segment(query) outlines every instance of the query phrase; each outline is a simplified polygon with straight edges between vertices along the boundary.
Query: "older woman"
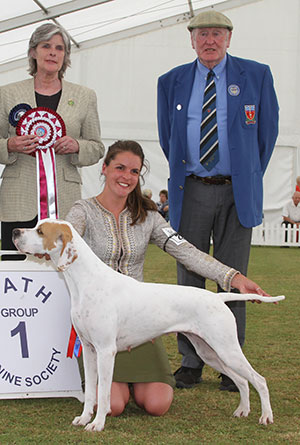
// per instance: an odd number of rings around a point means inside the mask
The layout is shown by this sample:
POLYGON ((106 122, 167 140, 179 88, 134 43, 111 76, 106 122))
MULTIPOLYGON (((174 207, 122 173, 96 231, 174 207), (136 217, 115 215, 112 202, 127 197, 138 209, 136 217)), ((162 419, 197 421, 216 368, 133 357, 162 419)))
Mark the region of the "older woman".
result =
POLYGON ((97 163, 104 153, 104 147, 100 138, 100 128, 97 107, 96 95, 92 90, 63 80, 66 69, 70 64, 70 41, 68 36, 62 28, 54 24, 48 23, 37 28, 32 35, 29 44, 28 54, 29 62, 29 72, 32 78, 18 82, 9 84, 0 88, 0 163, 5 164, 0 191, 0 217, 2 229, 2 249, 15 249, 10 240, 13 227, 34 227, 38 213, 36 162, 33 155, 38 145, 38 138, 34 135, 16 135, 16 122, 28 108, 45 107, 57 112, 62 118, 65 124, 66 135, 57 140, 54 145, 56 164, 56 179, 59 217, 64 218, 74 202, 80 198, 80 188, 81 180, 78 167, 90 165, 97 163))

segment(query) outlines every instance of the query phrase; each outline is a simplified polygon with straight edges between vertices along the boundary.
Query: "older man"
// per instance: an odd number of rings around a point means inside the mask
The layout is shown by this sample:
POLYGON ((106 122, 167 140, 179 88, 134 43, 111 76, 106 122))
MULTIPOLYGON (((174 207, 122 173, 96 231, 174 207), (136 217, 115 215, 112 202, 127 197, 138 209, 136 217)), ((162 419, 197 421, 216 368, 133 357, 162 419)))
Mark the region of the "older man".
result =
POLYGON ((300 227, 300 192, 296 191, 292 196, 292 200, 285 204, 283 208, 282 214, 283 218, 283 224, 287 226, 289 225, 293 227, 293 225, 296 225, 296 227, 300 227))
MULTIPOLYGON (((200 249, 208 253, 212 238, 214 257, 246 274, 249 256, 252 228, 262 222, 263 177, 274 147, 278 132, 278 106, 271 73, 268 66, 252 61, 230 56, 227 52, 231 41, 233 25, 228 17, 212 9, 196 16, 190 22, 188 28, 197 58, 194 62, 176 67, 158 79, 158 122, 160 143, 169 162, 170 170, 169 189, 170 221, 175 230, 200 249)), ((179 352, 183 355, 181 368, 175 373, 177 387, 191 387, 200 382, 203 364, 195 354, 193 347, 183 335, 178 335, 179 352)), ((242 347, 245 337, 245 304, 238 302, 228 304, 236 317, 239 341, 242 347)), ((205 281, 178 264, 178 283, 205 288, 205 281)), ((229 378, 223 375, 220 390, 238 390, 229 378)))

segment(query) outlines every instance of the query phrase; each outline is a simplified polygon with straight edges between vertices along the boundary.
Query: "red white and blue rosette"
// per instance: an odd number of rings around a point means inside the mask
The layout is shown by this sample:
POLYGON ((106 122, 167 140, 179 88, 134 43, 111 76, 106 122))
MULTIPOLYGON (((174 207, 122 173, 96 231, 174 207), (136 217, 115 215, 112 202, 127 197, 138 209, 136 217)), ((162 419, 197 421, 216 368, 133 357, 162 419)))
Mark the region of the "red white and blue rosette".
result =
POLYGON ((65 124, 61 116, 53 110, 43 107, 37 107, 27 111, 19 118, 16 128, 16 132, 18 136, 27 135, 34 135, 38 137, 38 146, 35 151, 37 171, 38 209, 38 217, 41 219, 48 217, 52 218, 58 218, 58 209, 56 181, 55 152, 53 147, 56 141, 66 134, 65 124))
POLYGON ((33 108, 25 112, 18 121, 16 131, 17 135, 36 135, 39 139, 39 145, 37 149, 45 149, 52 148, 55 142, 60 138, 66 134, 65 125, 61 116, 53 110, 45 107, 36 107, 38 108, 33 108))

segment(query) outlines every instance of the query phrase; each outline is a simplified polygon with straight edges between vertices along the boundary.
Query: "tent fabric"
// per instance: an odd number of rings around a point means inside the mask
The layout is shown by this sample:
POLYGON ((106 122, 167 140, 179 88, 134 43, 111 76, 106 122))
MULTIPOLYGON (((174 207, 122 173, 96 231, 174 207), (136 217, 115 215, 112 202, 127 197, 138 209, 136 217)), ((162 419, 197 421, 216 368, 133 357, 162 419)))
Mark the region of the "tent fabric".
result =
MULTIPOLYGON (((180 20, 171 23, 162 21, 161 26, 149 29, 146 23, 134 35, 112 34, 104 40, 94 40, 81 49, 75 48, 72 52, 72 66, 67 72, 66 79, 93 88, 97 94, 103 141, 106 147, 118 139, 134 139, 140 142, 144 149, 150 165, 150 173, 146 175, 144 187, 152 189, 154 200, 158 200, 159 190, 166 188, 169 172, 167 163, 159 146, 156 119, 156 88, 158 76, 177 65, 189 62, 195 59, 195 54, 191 47, 189 34, 187 30, 188 12, 186 4, 185 11, 180 13, 180 20)), ((280 131, 276 146, 264 179, 264 219, 269 222, 277 222, 281 220, 281 211, 283 206, 290 198, 295 188, 296 176, 300 175, 300 121, 298 109, 300 90, 297 86, 299 77, 300 55, 298 50, 300 9, 299 0, 289 0, 287 8, 287 0, 259 0, 257 1, 237 1, 209 2, 218 3, 215 8, 222 6, 222 12, 229 16, 234 26, 233 35, 229 52, 233 55, 256 60, 270 65, 273 75, 280 107, 280 131)), ((82 192, 84 197, 91 196, 99 192, 102 186, 101 161, 98 165, 82 168, 83 187, 82 192)), ((0 64, 0 85, 27 78, 27 62, 24 58, 19 64, 0 64)), ((171 6, 171 2, 157 0, 156 5, 171 6)), ((208 2, 196 1, 192 4, 207 6, 208 2)), ((97 8, 108 8, 113 1, 97 8)), ((2 45, 2 34, 0 34, 0 45, 2 45)), ((99 17, 94 17, 94 23, 99 17)), ((149 0, 146 5, 153 3, 149 0)))
MULTIPOLYGON (((2 50, 0 56, 0 64, 26 56, 28 35, 29 37, 38 24, 44 23, 46 19, 55 20, 69 32, 70 36, 74 39, 74 43, 82 48, 85 43, 104 36, 118 34, 123 31, 133 30, 138 27, 142 27, 145 33, 145 26, 159 21, 159 25, 171 16, 180 21, 180 16, 187 14, 191 11, 190 3, 196 8, 203 8, 213 6, 222 8, 224 3, 230 4, 232 0, 128 0, 59 0, 16 0, 7 3, 1 13, 0 29, 2 50)), ((241 0, 245 2, 250 0, 241 0)))

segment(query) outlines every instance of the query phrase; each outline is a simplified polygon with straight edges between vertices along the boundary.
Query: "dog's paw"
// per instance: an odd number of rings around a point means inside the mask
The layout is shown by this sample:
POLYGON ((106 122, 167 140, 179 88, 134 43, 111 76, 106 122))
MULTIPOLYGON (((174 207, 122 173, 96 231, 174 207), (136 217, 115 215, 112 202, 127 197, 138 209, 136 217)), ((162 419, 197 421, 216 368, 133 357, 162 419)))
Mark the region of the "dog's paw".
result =
POLYGON ((259 420, 259 423, 263 425, 265 425, 272 424, 273 422, 273 415, 271 411, 270 413, 266 414, 263 413, 259 420))
POLYGON ((246 417, 248 416, 250 412, 250 408, 248 407, 239 406, 234 413, 233 412, 234 417, 246 417))
POLYGON ((77 426, 85 426, 90 420, 92 416, 90 415, 82 415, 80 416, 76 416, 72 422, 72 425, 77 426))
POLYGON ((95 421, 95 419, 93 422, 89 423, 85 426, 85 430, 91 432, 99 432, 103 430, 104 428, 104 422, 95 421))

